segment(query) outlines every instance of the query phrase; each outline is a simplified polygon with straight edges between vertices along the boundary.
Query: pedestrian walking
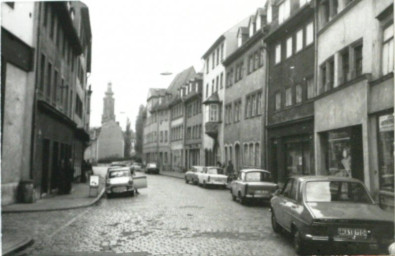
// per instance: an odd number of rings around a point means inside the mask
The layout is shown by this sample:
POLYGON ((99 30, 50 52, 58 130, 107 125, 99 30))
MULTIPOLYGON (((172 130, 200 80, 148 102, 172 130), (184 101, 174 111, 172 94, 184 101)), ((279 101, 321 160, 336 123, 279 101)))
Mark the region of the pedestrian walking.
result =
POLYGON ((228 177, 228 182, 230 182, 234 177, 233 178, 234 174, 234 169, 231 159, 230 161, 229 159, 228 164, 226 168, 226 173, 228 177))

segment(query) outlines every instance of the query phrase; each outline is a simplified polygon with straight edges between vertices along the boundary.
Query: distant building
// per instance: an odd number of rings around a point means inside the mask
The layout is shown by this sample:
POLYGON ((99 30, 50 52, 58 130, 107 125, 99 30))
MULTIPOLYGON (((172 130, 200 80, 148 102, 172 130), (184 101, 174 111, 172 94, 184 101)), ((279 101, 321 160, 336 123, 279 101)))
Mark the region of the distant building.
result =
POLYGON ((94 130, 91 132, 90 145, 85 152, 85 159, 95 163, 99 161, 114 158, 124 158, 124 149, 125 145, 124 136, 123 132, 118 122, 115 121, 115 116, 114 112, 115 106, 115 101, 113 97, 112 84, 108 83, 107 91, 105 92, 105 96, 103 99, 103 104, 102 125, 100 130, 94 130))

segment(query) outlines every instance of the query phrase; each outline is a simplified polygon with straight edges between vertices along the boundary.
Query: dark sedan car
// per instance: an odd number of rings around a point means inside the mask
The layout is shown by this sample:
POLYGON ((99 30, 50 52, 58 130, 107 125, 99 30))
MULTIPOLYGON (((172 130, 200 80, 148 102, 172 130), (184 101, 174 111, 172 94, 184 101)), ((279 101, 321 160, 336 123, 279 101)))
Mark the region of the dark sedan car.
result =
POLYGON ((363 183, 356 179, 339 177, 323 176, 304 176, 302 177, 291 177, 286 183, 281 192, 277 193, 271 200, 272 222, 273 231, 277 232, 284 229, 293 235, 295 249, 297 253, 304 253, 323 254, 323 248, 330 251, 324 253, 354 252, 359 253, 374 252, 385 253, 389 245, 394 241, 394 227, 393 216, 379 208, 372 199, 363 183))
POLYGON ((148 163, 145 170, 146 173, 152 173, 159 174, 159 168, 157 164, 155 163, 148 163))

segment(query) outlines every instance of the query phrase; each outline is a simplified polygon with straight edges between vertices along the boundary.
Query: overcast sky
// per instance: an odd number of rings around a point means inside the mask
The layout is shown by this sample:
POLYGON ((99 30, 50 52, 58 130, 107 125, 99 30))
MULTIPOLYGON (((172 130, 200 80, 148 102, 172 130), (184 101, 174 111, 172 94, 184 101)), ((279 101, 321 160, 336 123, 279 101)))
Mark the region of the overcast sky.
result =
POLYGON ((248 16, 255 13, 256 9, 264 5, 265 0, 141 0, 116 0, 108 1, 86 0, 90 13, 92 32, 92 72, 89 79, 93 91, 91 106, 91 127, 101 126, 101 117, 103 109, 103 98, 108 82, 112 82, 115 100, 115 112, 116 118, 124 130, 127 116, 131 121, 133 130, 135 126, 135 121, 140 104, 145 104, 149 88, 167 88, 175 74, 193 65, 197 72, 201 71, 203 64, 201 57, 220 35, 234 25, 248 16), (161 72, 173 72, 172 76, 160 76, 161 72))

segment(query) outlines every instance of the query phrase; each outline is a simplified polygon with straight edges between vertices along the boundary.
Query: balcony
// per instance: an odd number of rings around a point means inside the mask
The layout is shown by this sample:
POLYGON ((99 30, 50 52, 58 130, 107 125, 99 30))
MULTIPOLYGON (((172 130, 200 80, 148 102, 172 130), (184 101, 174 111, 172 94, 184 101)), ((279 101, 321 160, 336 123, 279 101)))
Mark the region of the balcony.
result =
POLYGON ((206 123, 205 124, 205 132, 206 134, 214 139, 216 139, 218 134, 220 123, 221 122, 216 122, 210 121, 206 123))

